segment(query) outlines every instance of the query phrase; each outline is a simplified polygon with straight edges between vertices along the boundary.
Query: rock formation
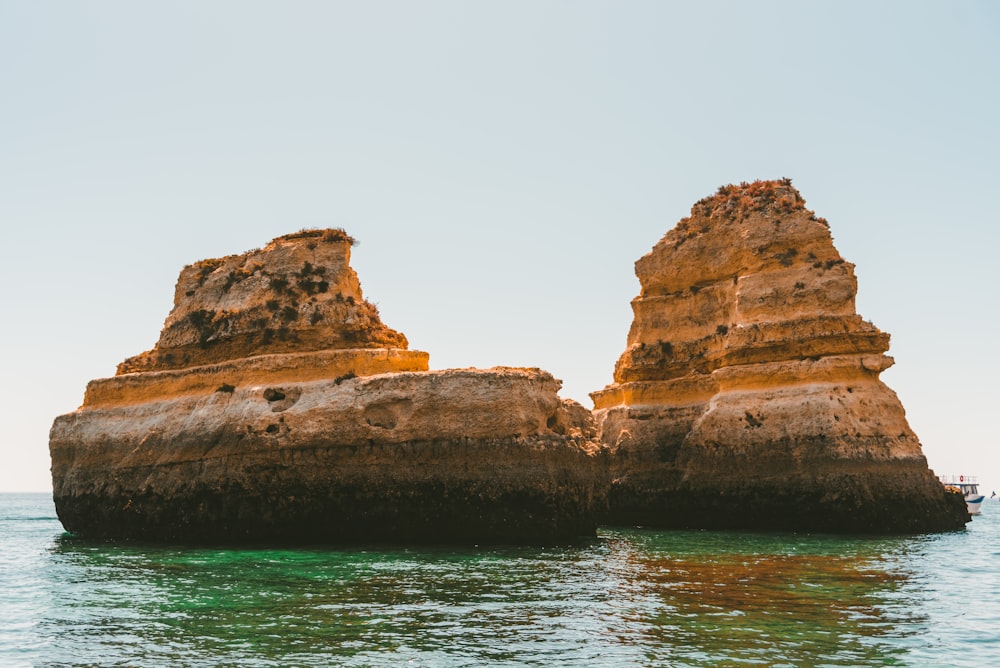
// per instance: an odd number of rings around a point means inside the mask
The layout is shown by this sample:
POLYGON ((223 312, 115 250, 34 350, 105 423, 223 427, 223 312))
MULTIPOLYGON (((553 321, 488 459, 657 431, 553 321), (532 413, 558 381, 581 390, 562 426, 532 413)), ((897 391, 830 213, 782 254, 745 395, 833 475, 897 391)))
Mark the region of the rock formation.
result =
POLYGON ((542 370, 505 368, 428 371, 428 354, 407 349, 407 338, 383 324, 374 306, 365 301, 350 262, 351 238, 341 230, 310 230, 277 238, 262 250, 191 264, 179 276, 173 308, 154 349, 123 361, 116 376, 89 382, 81 409, 55 419, 50 438, 55 504, 66 530, 80 535, 178 541, 395 542, 552 542, 592 534, 603 511, 611 522, 666 527, 781 529, 847 532, 913 532, 959 528, 969 519, 963 497, 947 492, 930 471, 897 397, 878 377, 893 361, 885 355, 890 337, 856 314, 854 269, 835 250, 826 221, 815 217, 788 180, 727 186, 702 201, 635 266, 641 285, 626 350, 616 365, 613 384, 593 394, 595 413, 558 397, 559 381, 542 370))
MULTIPOLYGON (((405 336, 382 325, 376 307, 363 299, 358 277, 349 265, 351 247, 356 241, 341 230, 308 230, 274 239, 267 247, 239 255, 201 261, 182 269, 175 289, 174 304, 154 349, 123 361, 117 374, 187 368, 266 354, 330 350, 383 349, 405 350, 408 344, 405 336)), ((407 354, 417 366, 399 370, 427 370, 426 353, 407 354)), ((344 359, 354 359, 353 352, 344 359)))
POLYGON ((602 441, 611 449, 610 515, 612 522, 667 527, 784 529, 851 532, 907 532, 958 528, 968 520, 961 498, 947 494, 929 469, 896 395, 878 379, 893 360, 885 355, 890 337, 856 315, 854 267, 835 250, 826 221, 813 215, 788 179, 729 186, 702 200, 635 265, 642 292, 633 302, 634 319, 625 352, 616 364, 613 385, 592 394, 602 441))
POLYGON ((85 536, 180 541, 290 541, 301 542, 400 541, 550 542, 592 534, 605 496, 606 464, 597 449, 591 416, 583 407, 558 398, 559 381, 541 370, 504 368, 428 371, 428 354, 407 349, 407 338, 383 325, 374 306, 363 299, 357 277, 349 265, 352 240, 341 230, 313 230, 277 238, 263 249, 188 266, 179 275, 173 308, 154 349, 122 362, 115 377, 90 382, 81 409, 56 419, 49 437, 57 514, 68 531, 85 536))

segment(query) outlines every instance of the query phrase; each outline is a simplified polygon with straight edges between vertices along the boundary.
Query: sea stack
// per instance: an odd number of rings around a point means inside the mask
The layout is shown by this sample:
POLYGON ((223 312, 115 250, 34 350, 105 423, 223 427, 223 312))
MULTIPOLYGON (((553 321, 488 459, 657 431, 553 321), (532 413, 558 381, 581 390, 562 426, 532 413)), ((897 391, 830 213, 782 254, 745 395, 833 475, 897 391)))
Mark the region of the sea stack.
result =
POLYGON ((894 361, 887 355, 889 336, 856 314, 854 267, 835 250, 827 221, 814 215, 788 179, 725 186, 701 201, 635 265, 642 291, 632 302, 634 317, 625 351, 616 364, 613 385, 592 394, 601 441, 611 450, 610 520, 614 523, 667 527, 799 530, 829 532, 904 533, 962 528, 968 517, 962 496, 946 492, 931 471, 896 395, 878 377, 894 361))
POLYGON ((173 306, 154 349, 123 361, 114 377, 89 382, 82 407, 55 420, 50 436, 54 498, 59 517, 67 531, 83 536, 187 542, 555 542, 593 534, 606 494, 606 463, 592 438, 595 432, 590 414, 578 404, 558 398, 559 381, 540 369, 507 368, 428 371, 428 353, 408 350, 407 337, 383 325, 376 308, 364 299, 349 257, 354 240, 342 230, 307 230, 275 239, 261 250, 196 263, 181 270, 173 306))

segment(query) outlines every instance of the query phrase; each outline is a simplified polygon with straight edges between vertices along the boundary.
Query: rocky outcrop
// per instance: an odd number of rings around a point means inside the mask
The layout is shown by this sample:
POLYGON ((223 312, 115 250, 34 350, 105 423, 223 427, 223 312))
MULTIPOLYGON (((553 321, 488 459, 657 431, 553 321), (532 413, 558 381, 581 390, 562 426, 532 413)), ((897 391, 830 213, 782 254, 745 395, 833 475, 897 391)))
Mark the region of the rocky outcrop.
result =
POLYGON ((959 528, 969 519, 961 495, 947 492, 931 473, 896 395, 878 379, 893 362, 886 354, 890 337, 856 314, 854 269, 834 248, 827 223, 807 210, 799 193, 786 180, 727 186, 697 204, 635 267, 641 286, 626 350, 615 366, 614 383, 594 394, 595 412, 558 397, 559 381, 540 369, 501 368, 428 371, 428 354, 407 349, 406 337, 382 324, 376 308, 365 300, 349 259, 353 240, 341 230, 309 230, 277 238, 261 250, 193 264, 180 273, 172 310, 154 349, 123 361, 114 377, 89 382, 81 409, 56 419, 49 436, 56 510, 67 531, 84 536, 174 541, 393 542, 554 542, 593 534, 598 520, 663 527, 782 529, 847 532, 913 532, 959 528))
POLYGON ((386 348, 407 349, 407 339, 381 323, 376 307, 363 299, 358 277, 350 266, 350 252, 355 240, 339 229, 307 230, 279 237, 265 247, 244 254, 200 261, 182 269, 175 289, 174 304, 154 349, 123 361, 117 374, 187 368, 266 354, 328 350, 386 348))
POLYGON ((961 498, 947 494, 929 469, 896 395, 878 377, 893 361, 885 355, 890 337, 859 317, 855 308, 856 281, 852 266, 835 250, 827 222, 812 213, 788 180, 727 186, 700 202, 635 266, 642 293, 632 302, 634 317, 626 350, 616 364, 613 385, 592 394, 602 441, 612 450, 610 516, 613 522, 668 527, 784 529, 828 531, 901 532, 960 528, 968 518, 961 498))
POLYGON ((579 405, 558 399, 559 382, 543 370, 506 368, 428 371, 428 354, 407 349, 406 337, 382 325, 375 308, 363 299, 357 277, 349 266, 351 239, 342 230, 316 230, 280 237, 263 249, 185 267, 178 281, 174 306, 155 349, 124 361, 115 377, 90 382, 82 408, 56 419, 50 434, 54 496, 58 515, 68 531, 85 536, 138 538, 161 541, 402 542, 552 542, 593 534, 605 497, 606 465, 595 444, 591 415, 579 405))

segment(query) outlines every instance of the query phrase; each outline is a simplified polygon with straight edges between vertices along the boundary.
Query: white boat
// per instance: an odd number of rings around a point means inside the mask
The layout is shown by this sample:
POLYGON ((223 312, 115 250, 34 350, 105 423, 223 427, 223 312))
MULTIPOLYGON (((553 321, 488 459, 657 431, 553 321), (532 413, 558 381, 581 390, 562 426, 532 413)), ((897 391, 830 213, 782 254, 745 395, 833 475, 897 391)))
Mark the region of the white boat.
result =
POLYGON ((954 487, 959 489, 965 497, 968 509, 969 515, 978 515, 981 511, 981 506, 986 496, 978 492, 978 482, 976 477, 972 476, 958 475, 960 476, 939 476, 939 480, 945 485, 954 487))

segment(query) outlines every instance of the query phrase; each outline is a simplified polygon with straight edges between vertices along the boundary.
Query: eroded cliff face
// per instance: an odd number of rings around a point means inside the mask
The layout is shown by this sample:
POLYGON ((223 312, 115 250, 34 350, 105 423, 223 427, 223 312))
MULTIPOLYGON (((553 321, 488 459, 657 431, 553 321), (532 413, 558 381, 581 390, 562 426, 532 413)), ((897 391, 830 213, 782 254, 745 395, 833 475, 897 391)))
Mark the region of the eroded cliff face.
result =
POLYGON ((626 350, 615 366, 613 385, 592 394, 602 441, 612 450, 611 521, 659 526, 760 528, 884 532, 936 530, 961 527, 968 518, 959 499, 946 493, 930 471, 897 397, 878 377, 893 361, 885 355, 890 337, 856 314, 854 267, 835 250, 827 223, 813 214, 788 180, 727 186, 700 202, 635 266, 642 293, 632 302, 634 317, 626 350))
POLYGON ((168 396, 136 404, 94 406, 56 419, 51 436, 56 501, 60 519, 69 531, 88 536, 140 538, 159 541, 402 542, 553 542, 593 534, 604 490, 603 462, 588 437, 593 427, 556 396, 560 382, 541 370, 497 368, 400 373, 237 387, 233 390, 168 396))
POLYGON ((349 266, 350 238, 341 230, 316 230, 280 237, 261 250, 185 267, 178 281, 174 306, 155 349, 124 361, 116 376, 90 382, 81 409, 56 419, 50 434, 54 496, 59 517, 68 531, 85 536, 177 541, 394 542, 553 542, 592 534, 606 498, 606 463, 595 444, 593 420, 586 409, 558 397, 559 381, 539 369, 472 369, 429 372, 427 353, 406 350, 406 337, 382 325, 376 310, 363 299, 357 277, 349 266))

